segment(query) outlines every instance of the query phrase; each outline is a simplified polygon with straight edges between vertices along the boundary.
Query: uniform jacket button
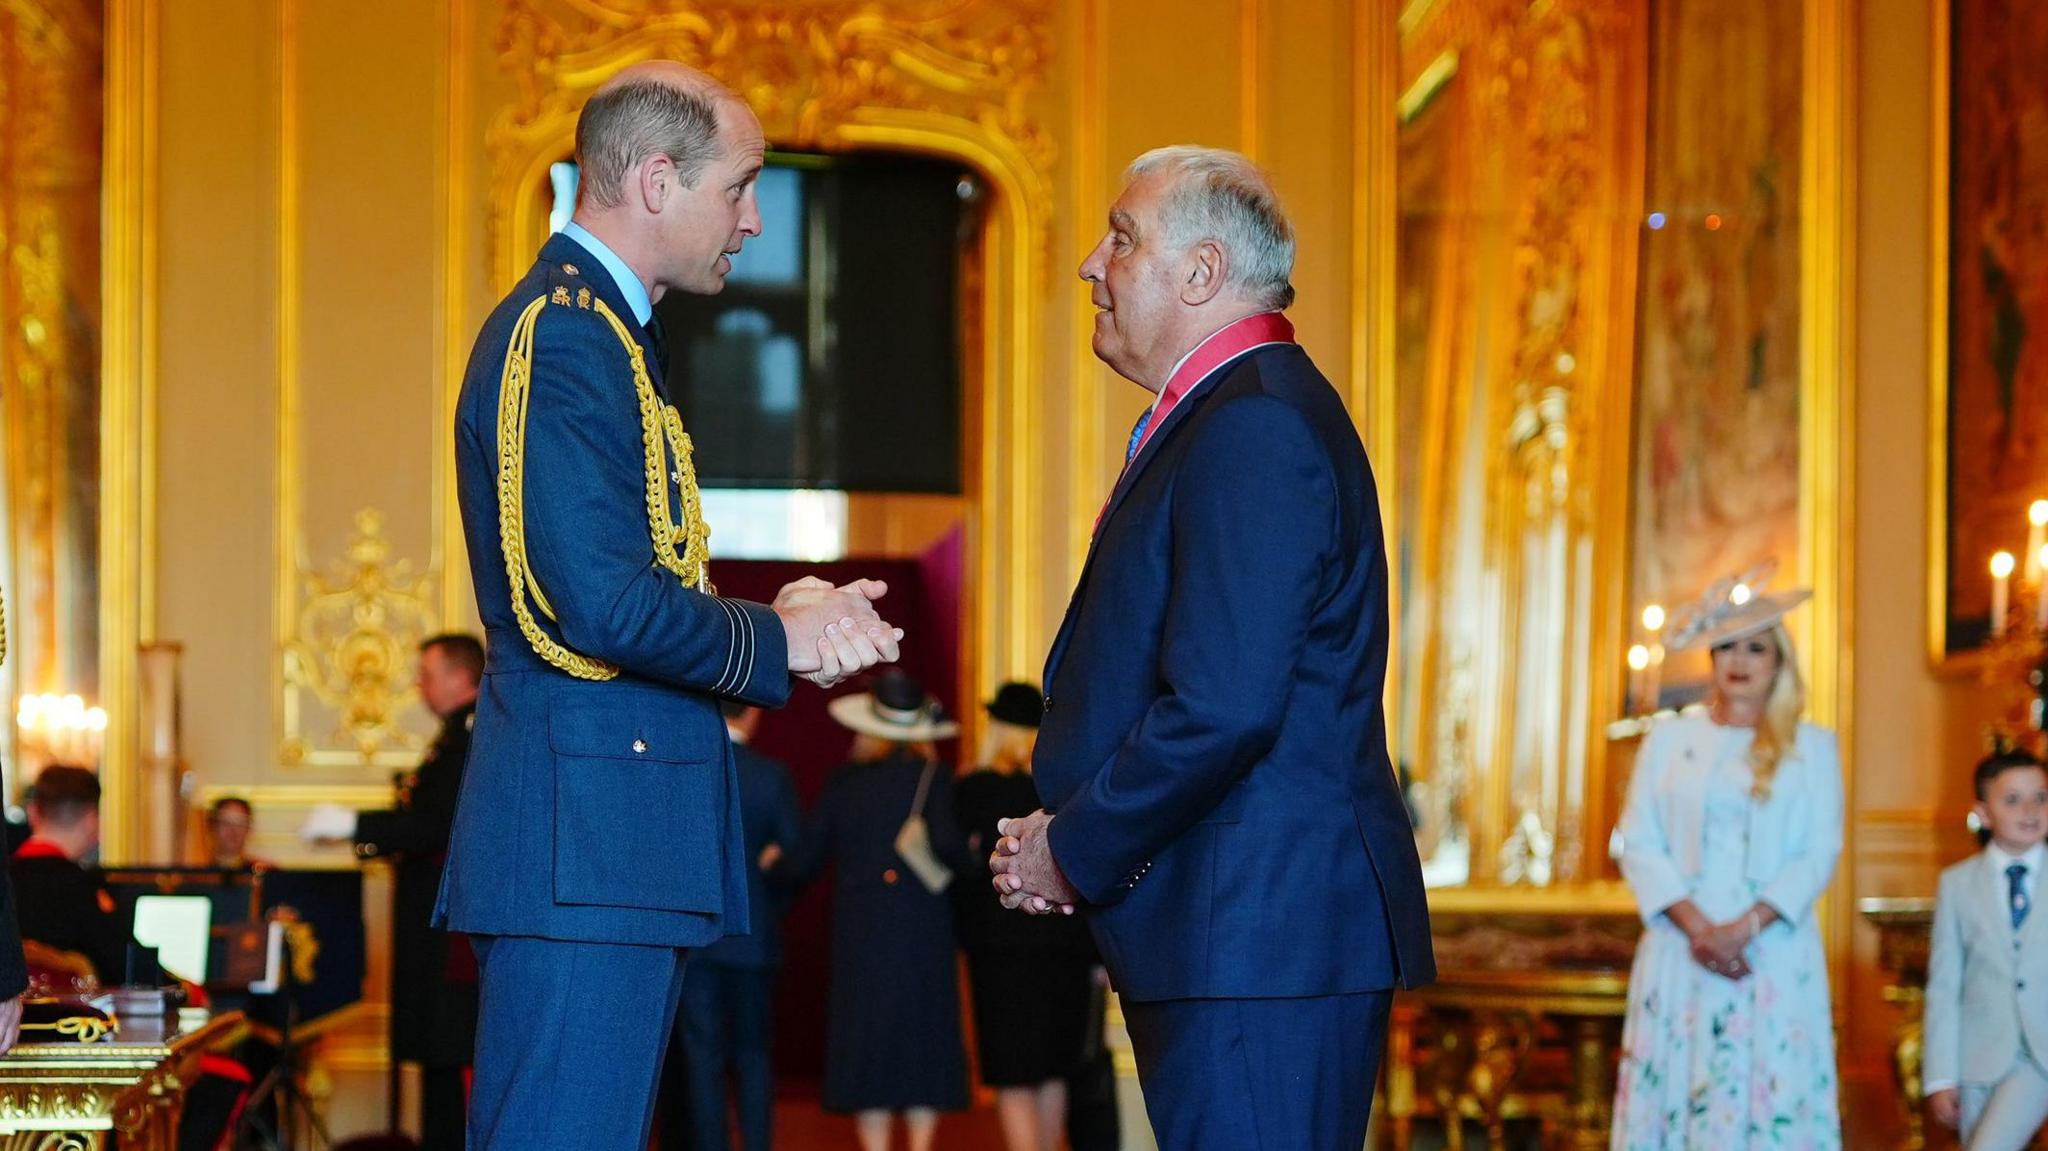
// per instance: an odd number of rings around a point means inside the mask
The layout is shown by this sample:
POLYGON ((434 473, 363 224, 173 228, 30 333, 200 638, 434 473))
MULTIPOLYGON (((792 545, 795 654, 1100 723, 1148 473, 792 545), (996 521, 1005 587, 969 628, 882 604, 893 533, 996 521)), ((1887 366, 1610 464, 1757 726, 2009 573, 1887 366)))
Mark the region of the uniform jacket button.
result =
POLYGON ((884 870, 882 878, 886 885, 896 885, 899 881, 900 876, 896 869, 891 868, 884 870))
POLYGON ((647 750, 647 745, 645 741, 637 738, 632 745, 632 750, 637 754, 644 754, 647 750))

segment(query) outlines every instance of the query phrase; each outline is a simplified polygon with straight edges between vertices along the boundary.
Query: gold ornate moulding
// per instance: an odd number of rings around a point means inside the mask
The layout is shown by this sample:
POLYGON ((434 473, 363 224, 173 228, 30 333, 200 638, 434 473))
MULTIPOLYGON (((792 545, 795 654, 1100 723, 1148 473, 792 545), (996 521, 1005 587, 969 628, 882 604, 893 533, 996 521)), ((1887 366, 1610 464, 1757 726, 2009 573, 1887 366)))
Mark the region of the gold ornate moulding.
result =
POLYGON ((409 562, 392 557, 379 511, 363 508, 355 517, 356 530, 343 561, 328 573, 300 572, 303 594, 284 641, 284 743, 280 757, 285 764, 406 766, 416 758, 419 737, 402 729, 400 712, 417 697, 412 684, 412 652, 434 627, 433 573, 416 573, 409 562), (331 732, 310 731, 315 707, 330 721, 331 732))
POLYGON ((1508 1123, 1528 1119, 1541 1127, 1545 1147, 1605 1147, 1614 1081, 1614 1055, 1626 1006, 1627 974, 1641 925, 1633 899, 1623 883, 1437 889, 1430 893, 1432 928, 1439 969, 1438 982, 1397 1002, 1391 1033, 1384 1105, 1397 1151, 1407 1151, 1418 1120, 1443 1123, 1447 1148, 1463 1148, 1463 1121, 1480 1122, 1492 1147, 1506 1147, 1508 1123))

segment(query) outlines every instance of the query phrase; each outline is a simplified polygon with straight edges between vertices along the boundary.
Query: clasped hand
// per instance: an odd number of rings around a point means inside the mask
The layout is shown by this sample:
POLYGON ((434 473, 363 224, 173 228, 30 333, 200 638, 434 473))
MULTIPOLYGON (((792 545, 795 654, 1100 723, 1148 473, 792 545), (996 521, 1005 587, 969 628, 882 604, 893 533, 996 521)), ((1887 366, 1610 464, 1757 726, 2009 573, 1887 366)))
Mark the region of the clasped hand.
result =
POLYGON ((1046 832, 1053 817, 1041 809, 1026 817, 998 820, 997 830, 1002 834, 989 858, 993 886, 1005 908, 1033 914, 1073 914, 1079 896, 1053 858, 1046 832))
POLYGON ((816 577, 807 577, 782 587, 771 606, 783 625, 787 639, 789 670, 820 687, 831 687, 870 667, 898 660, 903 631, 881 619, 872 604, 889 590, 882 580, 857 580, 840 588, 816 577))
POLYGON ((1744 953, 1752 938, 1748 921, 1744 919, 1711 926, 1690 936, 1691 952, 1695 961, 1713 973, 1738 982, 1752 972, 1744 953))

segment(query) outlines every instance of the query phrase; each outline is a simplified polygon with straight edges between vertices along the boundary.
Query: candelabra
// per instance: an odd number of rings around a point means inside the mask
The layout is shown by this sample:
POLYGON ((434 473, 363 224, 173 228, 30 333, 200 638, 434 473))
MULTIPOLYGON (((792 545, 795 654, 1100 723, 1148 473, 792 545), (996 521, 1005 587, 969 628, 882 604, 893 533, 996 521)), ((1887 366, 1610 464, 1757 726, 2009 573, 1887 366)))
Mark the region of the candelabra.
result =
POLYGON ((103 708, 89 705, 80 695, 33 694, 22 696, 18 702, 16 721, 24 779, 31 779, 44 767, 54 763, 65 763, 97 769, 101 755, 108 716, 103 708))
POLYGON ((2037 500, 2029 507, 2027 547, 2020 557, 2001 549, 1990 558, 1991 591, 1989 638, 1982 649, 1981 678, 1996 706, 1990 734, 1993 744, 2041 749, 2044 720, 2048 720, 2048 585, 2048 500, 2037 500))

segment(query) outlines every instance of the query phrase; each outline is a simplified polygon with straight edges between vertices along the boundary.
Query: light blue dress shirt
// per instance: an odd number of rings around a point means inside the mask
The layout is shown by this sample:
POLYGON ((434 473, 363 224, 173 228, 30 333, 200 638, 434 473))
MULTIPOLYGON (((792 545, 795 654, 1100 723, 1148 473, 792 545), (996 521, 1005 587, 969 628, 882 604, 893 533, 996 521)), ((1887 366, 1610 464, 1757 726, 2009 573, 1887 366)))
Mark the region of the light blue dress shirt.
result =
POLYGON ((652 314, 652 302, 644 285, 637 275, 617 254, 600 240, 572 220, 561 229, 562 234, 573 240, 588 251, 609 273, 632 310, 636 321, 644 328, 652 314))

